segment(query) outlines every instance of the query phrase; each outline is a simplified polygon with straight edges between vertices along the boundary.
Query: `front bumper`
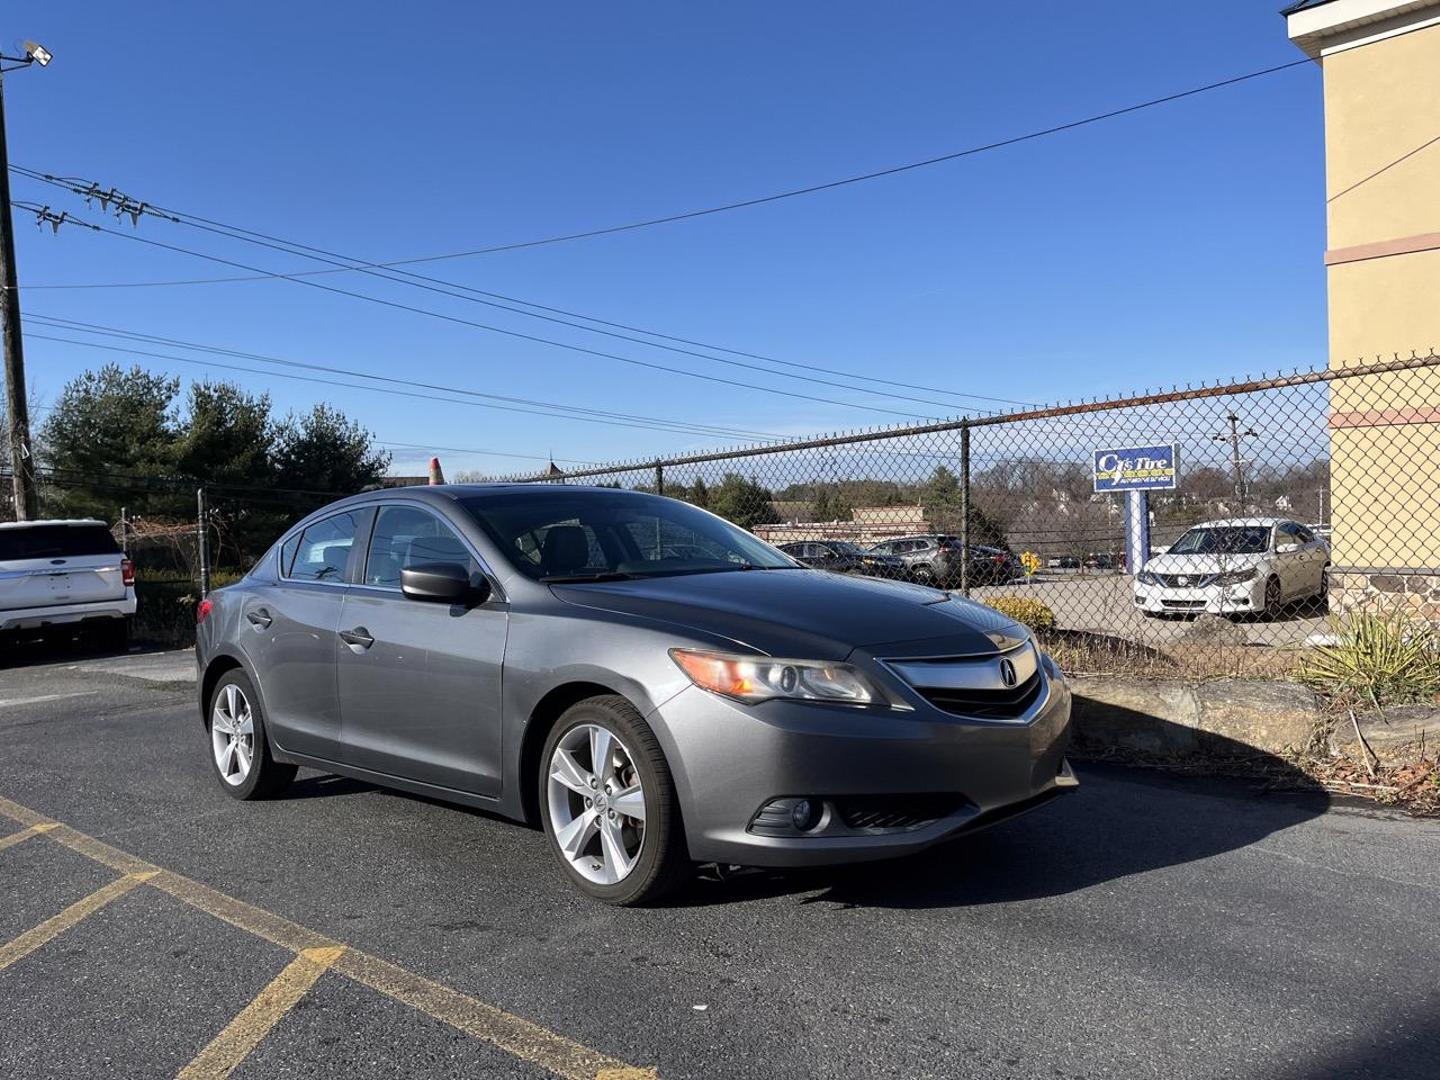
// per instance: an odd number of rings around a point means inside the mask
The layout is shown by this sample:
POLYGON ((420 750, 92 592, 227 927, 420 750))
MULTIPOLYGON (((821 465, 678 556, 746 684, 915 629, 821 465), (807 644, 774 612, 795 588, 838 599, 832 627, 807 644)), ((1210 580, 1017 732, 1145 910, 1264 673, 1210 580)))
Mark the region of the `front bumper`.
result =
POLYGON ((1134 601, 1136 608, 1150 614, 1237 614, 1264 610, 1264 581, 1258 577, 1252 581, 1226 586, 1215 585, 1187 588, 1143 585, 1137 582, 1134 588, 1134 601))
POLYGON ((652 721, 670 744, 668 756, 679 790, 690 856, 697 861, 773 867, 809 866, 887 858, 912 853, 1027 810, 1078 785, 1064 757, 1070 734, 1070 693, 1063 681, 1046 680, 1045 697, 1027 723, 980 722, 927 707, 911 712, 877 712, 777 701, 748 707, 690 687, 659 708, 652 721), (810 835, 767 836, 755 830, 757 812, 775 799, 804 798, 826 803, 825 822, 810 835), (907 796, 920 805, 948 804, 942 816, 898 828, 851 827, 840 810, 863 802, 904 808, 907 796))
POLYGON ((127 597, 120 599, 0 611, 0 631, 35 629, 50 625, 74 624, 89 620, 129 617, 135 615, 137 603, 133 590, 127 590, 127 597))

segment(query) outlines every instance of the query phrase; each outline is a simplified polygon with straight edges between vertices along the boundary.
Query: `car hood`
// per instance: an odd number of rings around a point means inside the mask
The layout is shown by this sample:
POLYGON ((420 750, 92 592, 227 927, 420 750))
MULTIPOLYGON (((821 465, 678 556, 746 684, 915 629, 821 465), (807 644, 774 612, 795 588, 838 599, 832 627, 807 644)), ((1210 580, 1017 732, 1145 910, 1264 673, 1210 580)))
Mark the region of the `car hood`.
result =
POLYGON ((666 623, 708 635, 717 635, 768 655, 840 660, 857 648, 894 647, 886 655, 948 654, 959 655, 986 653, 1027 634, 1012 620, 991 608, 926 587, 810 570, 783 570, 710 573, 587 584, 552 585, 554 596, 569 604, 666 623))
POLYGON ((1195 575, 1204 575, 1250 569, 1260 564, 1266 558, 1263 553, 1249 554, 1166 554, 1153 558, 1146 563, 1144 569, 1153 573, 1195 575))

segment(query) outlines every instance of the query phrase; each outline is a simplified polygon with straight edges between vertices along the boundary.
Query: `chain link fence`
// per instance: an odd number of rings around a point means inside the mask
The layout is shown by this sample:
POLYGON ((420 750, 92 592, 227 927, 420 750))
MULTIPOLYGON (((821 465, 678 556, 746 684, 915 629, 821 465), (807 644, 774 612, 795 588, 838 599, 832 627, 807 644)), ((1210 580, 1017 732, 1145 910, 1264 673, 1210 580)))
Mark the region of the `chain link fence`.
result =
POLYGON ((1189 676, 1289 674, 1309 645, 1332 638, 1349 612, 1380 609, 1440 623, 1440 356, 1430 355, 916 426, 863 432, 506 479, 532 482, 597 484, 664 493, 711 509, 817 568, 935 584, 1008 609, 1040 630, 1070 669, 1080 673, 1140 672, 1189 676), (1101 492, 1107 469, 1147 465, 1143 452, 1173 447, 1174 487, 1135 495, 1101 492))

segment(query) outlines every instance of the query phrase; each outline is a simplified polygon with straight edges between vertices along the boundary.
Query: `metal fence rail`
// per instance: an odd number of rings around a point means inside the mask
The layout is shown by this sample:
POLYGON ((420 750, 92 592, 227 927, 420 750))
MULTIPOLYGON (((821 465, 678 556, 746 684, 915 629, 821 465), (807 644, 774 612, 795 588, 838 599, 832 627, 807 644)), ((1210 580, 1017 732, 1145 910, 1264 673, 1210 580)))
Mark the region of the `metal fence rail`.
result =
POLYGON ((984 416, 513 477, 510 481, 602 484, 663 493, 702 505, 819 566, 900 576, 948 587, 990 603, 1039 602, 1016 609, 1040 625, 1074 668, 1097 672, 1140 669, 1191 675, 1290 672, 1309 641, 1334 631, 1333 616, 1377 606, 1440 622, 1440 355, 1422 356, 984 416), (1178 459, 1176 488, 1148 493, 1148 550, 1126 557, 1126 541, 1145 529, 1126 525, 1127 496, 1095 492, 1096 451, 1174 445, 1178 459))

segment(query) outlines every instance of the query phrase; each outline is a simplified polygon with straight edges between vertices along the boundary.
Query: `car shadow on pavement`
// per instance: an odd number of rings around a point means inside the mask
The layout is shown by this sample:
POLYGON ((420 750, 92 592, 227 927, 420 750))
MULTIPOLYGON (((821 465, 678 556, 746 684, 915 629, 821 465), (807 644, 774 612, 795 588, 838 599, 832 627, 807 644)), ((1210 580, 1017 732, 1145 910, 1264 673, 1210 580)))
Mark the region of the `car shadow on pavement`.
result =
POLYGON ((1277 790, 1254 779, 1182 776, 1125 766, 1092 763, 1078 766, 1081 788, 1031 813, 907 858, 801 871, 718 871, 706 874, 672 901, 676 906, 704 906, 793 894, 803 903, 831 903, 845 906, 916 909, 1005 903, 1059 896, 1096 885, 1237 850, 1325 812, 1331 801, 1321 789, 1277 790))

